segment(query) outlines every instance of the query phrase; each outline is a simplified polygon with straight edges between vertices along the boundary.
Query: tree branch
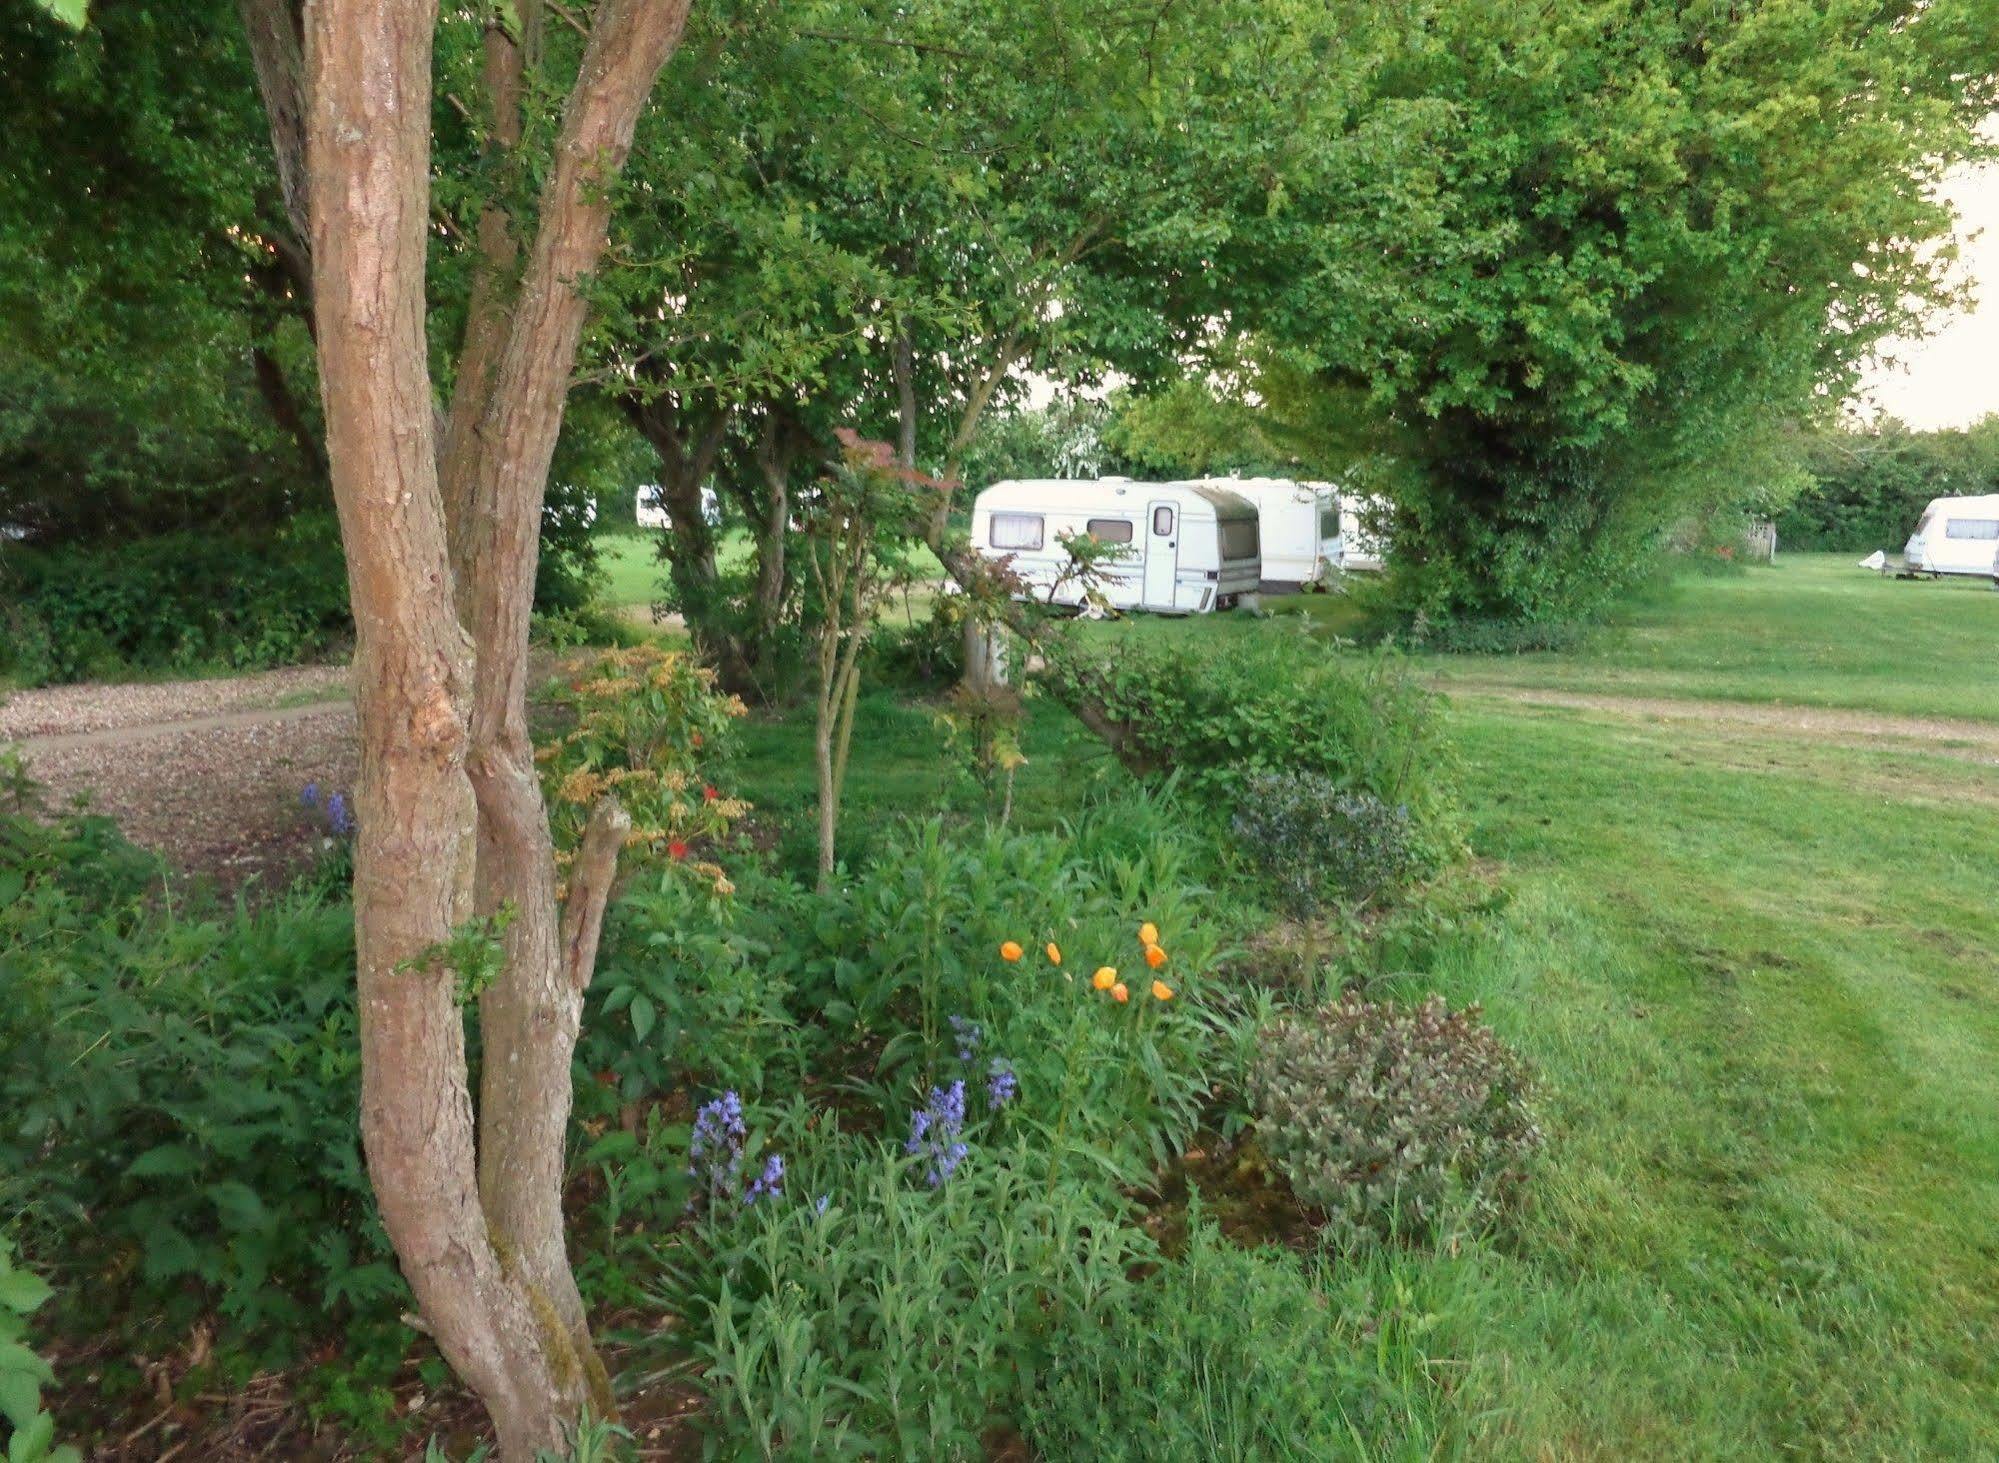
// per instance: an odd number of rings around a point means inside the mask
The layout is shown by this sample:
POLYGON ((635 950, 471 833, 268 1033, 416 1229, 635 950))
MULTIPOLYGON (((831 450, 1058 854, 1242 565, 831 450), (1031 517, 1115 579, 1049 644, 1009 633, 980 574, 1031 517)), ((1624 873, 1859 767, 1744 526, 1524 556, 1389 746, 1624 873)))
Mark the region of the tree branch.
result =
POLYGON ((592 980, 606 910, 625 836, 631 831, 631 818, 614 797, 605 797, 594 806, 571 868, 568 894, 563 912, 561 944, 565 979, 571 989, 581 993, 592 980))

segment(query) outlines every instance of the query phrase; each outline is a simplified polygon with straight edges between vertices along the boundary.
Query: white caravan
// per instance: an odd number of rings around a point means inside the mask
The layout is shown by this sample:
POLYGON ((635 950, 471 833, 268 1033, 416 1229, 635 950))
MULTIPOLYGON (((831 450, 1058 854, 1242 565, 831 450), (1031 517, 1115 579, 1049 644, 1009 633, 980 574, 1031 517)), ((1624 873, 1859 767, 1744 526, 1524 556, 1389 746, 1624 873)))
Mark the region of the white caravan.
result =
POLYGON ((1113 608, 1199 614, 1232 605, 1239 596, 1255 593, 1262 575, 1256 506, 1240 495, 1201 482, 1151 483, 1112 478, 1096 480, 1024 480, 996 483, 979 494, 972 509, 971 542, 987 558, 1007 561, 1024 582, 1022 597, 1065 605, 1082 603, 1082 587, 1066 577, 1074 562, 1063 541, 1088 535, 1126 548, 1100 576, 1100 589, 1113 608))
POLYGON ((1979 496, 1936 498, 1929 503, 1903 551, 1904 571, 1909 574, 1995 576, 1995 553, 1999 553, 1999 494, 1979 496))
POLYGON ((1205 484, 1242 496, 1259 508, 1262 590, 1291 591, 1325 583, 1342 567, 1343 545, 1339 498, 1330 484, 1276 478, 1208 479, 1205 484))
MULTIPOLYGON (((662 529, 670 527, 670 516, 661 496, 661 489, 655 484, 637 488, 635 506, 636 521, 639 527, 662 529)), ((704 485, 701 490, 701 510, 704 520, 712 526, 718 526, 721 521, 721 506, 715 489, 704 485)))

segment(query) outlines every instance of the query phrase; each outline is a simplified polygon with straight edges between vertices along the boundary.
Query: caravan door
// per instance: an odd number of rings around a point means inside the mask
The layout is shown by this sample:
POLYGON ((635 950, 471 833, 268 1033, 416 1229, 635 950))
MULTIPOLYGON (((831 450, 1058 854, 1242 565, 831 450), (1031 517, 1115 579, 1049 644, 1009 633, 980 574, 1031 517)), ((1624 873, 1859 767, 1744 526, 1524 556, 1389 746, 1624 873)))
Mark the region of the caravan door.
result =
POLYGON ((1177 544, 1180 526, 1178 506, 1170 502, 1154 502, 1149 505, 1142 604, 1148 609, 1174 609, 1177 581, 1177 544))

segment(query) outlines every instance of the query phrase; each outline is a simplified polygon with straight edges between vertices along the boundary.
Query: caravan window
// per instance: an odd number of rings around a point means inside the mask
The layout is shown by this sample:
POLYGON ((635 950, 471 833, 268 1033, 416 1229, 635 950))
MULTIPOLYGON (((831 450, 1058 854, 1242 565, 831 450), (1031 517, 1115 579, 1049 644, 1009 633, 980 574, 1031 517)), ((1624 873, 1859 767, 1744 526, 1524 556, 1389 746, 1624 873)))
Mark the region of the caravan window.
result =
POLYGON ((1946 524, 1946 539, 1999 541, 1999 520, 1969 519, 1951 519, 1946 524))
POLYGON ((1257 557, 1259 553, 1258 522, 1253 519, 1224 520, 1220 525, 1220 541, 1221 555, 1224 560, 1242 560, 1257 557))
POLYGON ((1086 528, 1091 537, 1102 543, 1129 544, 1133 538, 1133 526, 1129 520, 1094 518, 1087 521, 1086 528))
POLYGON ((1319 519, 1319 536, 1323 541, 1339 537, 1341 532, 1340 515, 1337 506, 1325 505, 1321 507, 1319 519))
POLYGON ((1042 515, 995 512, 991 520, 991 544, 995 549, 1038 550, 1044 546, 1044 520, 1042 515))
POLYGON ((1154 507, 1152 515, 1152 533, 1156 536, 1170 535, 1174 529, 1174 513, 1172 507, 1162 505, 1154 507))

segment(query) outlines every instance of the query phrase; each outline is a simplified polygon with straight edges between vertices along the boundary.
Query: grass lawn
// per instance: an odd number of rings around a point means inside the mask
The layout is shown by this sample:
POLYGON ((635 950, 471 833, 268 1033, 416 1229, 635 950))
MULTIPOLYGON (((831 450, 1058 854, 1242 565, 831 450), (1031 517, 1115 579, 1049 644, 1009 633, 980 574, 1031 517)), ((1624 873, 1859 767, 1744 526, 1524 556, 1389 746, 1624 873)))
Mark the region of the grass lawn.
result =
POLYGON ((1774 565, 1681 580, 1612 619, 1579 653, 1492 657, 1438 657, 1434 668, 1444 683, 1490 679, 1549 688, 1860 709, 1911 715, 1999 720, 1999 678, 1983 672, 1999 639, 1999 597, 1984 580, 1900 581, 1859 570, 1850 555, 1788 555, 1774 565))
MULTIPOLYGON (((659 534, 650 530, 599 534, 595 541, 607 581, 603 599, 613 608, 648 605, 660 596, 665 567, 657 556, 659 534)), ((743 568, 751 562, 753 550, 749 536, 738 528, 723 533, 717 552, 718 567, 725 572, 743 568)), ((917 562, 926 573, 941 575, 941 568, 926 549, 916 549, 917 562)))
MULTIPOLYGON (((1550 1149, 1523 1227, 1454 1255, 1397 1259, 1431 1351, 1449 1451, 1519 1457, 1999 1457, 1999 992, 1993 871, 1999 796, 1990 745, 1795 726, 1728 710, 1727 702, 1765 702, 1999 721, 1999 685, 1988 672, 1999 598, 1975 586, 1881 581, 1832 558, 1791 558, 1777 566, 1681 584, 1627 614, 1576 655, 1424 660, 1451 697, 1473 853, 1498 866, 1510 900, 1488 930, 1454 944, 1403 992, 1478 1001, 1541 1070, 1550 1149), (1533 706, 1517 693, 1547 687, 1612 693, 1590 708, 1533 706), (1722 702, 1713 717, 1660 719, 1640 697, 1722 702)), ((871 696, 856 737, 854 837, 875 837, 893 811, 932 807, 952 784, 925 709, 871 696)), ((1026 818, 1058 806, 1105 764, 1062 712, 1037 701, 1017 803, 1026 818)), ((795 720, 750 729, 751 782, 789 810, 811 801, 807 730, 795 720)), ((1140 634, 1296 634, 1295 619, 1133 622, 1140 634)), ((1337 621, 1337 600, 1309 607, 1337 621)))

